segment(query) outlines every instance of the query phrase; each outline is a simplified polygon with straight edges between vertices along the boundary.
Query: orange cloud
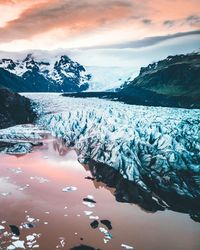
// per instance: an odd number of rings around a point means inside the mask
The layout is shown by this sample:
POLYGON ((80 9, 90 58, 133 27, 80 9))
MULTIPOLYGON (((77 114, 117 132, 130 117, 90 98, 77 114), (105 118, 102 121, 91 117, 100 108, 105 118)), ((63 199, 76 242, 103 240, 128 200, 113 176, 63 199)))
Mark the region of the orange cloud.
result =
POLYGON ((55 42, 60 39, 65 39, 70 40, 75 38, 81 40, 82 36, 87 35, 90 37, 94 34, 98 36, 104 36, 105 41, 107 39, 109 43, 114 43, 119 41, 117 34, 123 34, 122 40, 127 40, 146 37, 153 35, 161 35, 169 33, 185 32, 200 28, 200 17, 199 0, 145 0, 141 1, 137 0, 78 0, 40 0, 36 1, 32 0, 27 1, 23 0, 0 0, 0 43, 8 43, 17 40, 32 41, 38 37, 46 40, 50 39, 55 42), (52 40, 52 34, 59 35, 52 40), (115 35, 110 39, 109 32, 115 35), (7 8, 7 15, 3 14, 7 8))

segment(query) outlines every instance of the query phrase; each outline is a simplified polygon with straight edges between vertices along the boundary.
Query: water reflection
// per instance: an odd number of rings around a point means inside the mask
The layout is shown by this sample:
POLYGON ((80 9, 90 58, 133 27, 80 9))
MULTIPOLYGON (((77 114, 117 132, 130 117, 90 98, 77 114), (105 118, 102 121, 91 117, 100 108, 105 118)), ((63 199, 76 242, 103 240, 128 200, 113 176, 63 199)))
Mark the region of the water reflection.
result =
MULTIPOLYGON (((15 156, 1 155, 0 160, 0 176, 6 176, 10 178, 0 180, 0 190, 3 192, 11 192, 11 195, 4 197, 0 197, 1 208, 0 213, 0 218, 6 221, 5 230, 9 231, 8 224, 22 226, 20 239, 25 241, 25 247, 27 243, 26 236, 33 233, 42 234, 37 240, 40 250, 53 249, 69 249, 75 246, 86 245, 105 250, 110 249, 121 249, 121 244, 127 244, 141 250, 153 250, 158 249, 167 250, 171 249, 192 250, 196 250, 200 248, 199 235, 200 231, 199 224, 194 222, 186 215, 169 211, 159 211, 153 214, 144 212, 137 206, 132 204, 116 202, 114 195, 117 197, 116 192, 120 192, 120 197, 127 201, 130 191, 134 193, 134 196, 141 196, 140 191, 127 186, 114 174, 115 186, 108 182, 109 188, 101 181, 105 179, 103 173, 110 177, 110 181, 113 176, 113 172, 101 171, 103 167, 99 165, 99 169, 93 164, 89 166, 83 166, 78 163, 75 151, 65 148, 64 144, 60 141, 50 138, 44 142, 42 147, 34 148, 33 152, 17 159, 15 156), (93 229, 89 226, 92 221, 83 211, 92 211, 92 216, 97 216, 101 219, 108 219, 112 222, 113 228, 111 231, 113 237, 106 245, 104 242, 104 235, 98 229, 93 229), (96 203, 94 208, 89 208, 82 203, 83 199, 89 195, 94 196, 96 203), (29 217, 34 219, 34 228, 24 228, 23 226, 29 217), (67 186, 75 186, 78 190, 71 192, 63 192, 62 189, 67 186), (98 179, 94 181, 84 178, 87 176, 91 176, 91 172, 98 179), (31 186, 21 191, 17 190, 21 187, 24 187, 27 183, 31 186), (40 177, 49 181, 40 183, 40 177), (63 239, 65 243, 64 248, 62 245, 63 239), (23 199, 18 195, 24 195, 23 199), (20 168, 21 172, 16 173, 20 168), (123 189, 128 190, 128 194, 123 189), (14 169, 17 171, 10 171, 14 169)), ((1 246, 5 248, 11 239, 10 236, 8 238, 4 237, 5 244, 1 246)))

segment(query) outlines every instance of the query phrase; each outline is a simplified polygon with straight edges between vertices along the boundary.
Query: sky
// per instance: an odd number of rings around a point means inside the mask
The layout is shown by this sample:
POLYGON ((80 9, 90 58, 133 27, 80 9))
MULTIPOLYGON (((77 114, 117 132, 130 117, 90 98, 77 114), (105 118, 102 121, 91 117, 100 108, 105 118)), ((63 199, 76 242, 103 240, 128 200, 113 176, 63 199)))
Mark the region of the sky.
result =
POLYGON ((52 50, 64 48, 64 49, 87 48, 93 49, 104 48, 122 49, 127 48, 137 48, 153 46, 160 43, 177 38, 184 37, 188 38, 195 35, 200 36, 200 4, 199 0, 119 0, 0 0, 0 50, 11 51, 17 51, 35 49, 37 50, 41 49, 52 50))

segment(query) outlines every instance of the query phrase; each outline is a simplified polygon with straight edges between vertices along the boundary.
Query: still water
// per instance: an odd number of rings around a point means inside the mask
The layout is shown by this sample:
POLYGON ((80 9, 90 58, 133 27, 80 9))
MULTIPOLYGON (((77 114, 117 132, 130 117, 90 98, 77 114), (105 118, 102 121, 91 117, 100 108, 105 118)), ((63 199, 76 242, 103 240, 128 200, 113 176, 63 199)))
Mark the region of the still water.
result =
POLYGON ((161 211, 154 213, 148 213, 142 210, 137 205, 116 202, 113 194, 114 190, 106 187, 103 183, 85 179, 90 173, 86 166, 81 165, 77 160, 76 152, 65 147, 61 142, 53 138, 44 141, 44 146, 34 148, 32 153, 21 156, 0 155, 0 226, 0 249, 6 249, 9 245, 11 250, 14 242, 19 248, 20 243, 26 249, 34 248, 42 250, 69 249, 75 246, 86 245, 103 250, 109 249, 113 250, 124 249, 121 245, 125 244, 137 250, 200 250, 200 224, 191 220, 187 214, 183 214, 170 211, 161 211), (11 234, 9 225, 14 225, 20 228, 20 236, 16 237, 11 234), (112 223, 112 230, 108 230, 106 226, 99 221, 107 219, 112 223), (83 204, 83 199, 88 197, 93 199, 96 203, 83 204), (94 229, 90 225, 95 219, 99 222, 99 226, 94 229), (73 187, 71 192, 62 192, 65 187, 73 187), (106 237, 105 230, 109 233, 109 237, 106 237), (95 207, 87 207, 91 205, 95 207))

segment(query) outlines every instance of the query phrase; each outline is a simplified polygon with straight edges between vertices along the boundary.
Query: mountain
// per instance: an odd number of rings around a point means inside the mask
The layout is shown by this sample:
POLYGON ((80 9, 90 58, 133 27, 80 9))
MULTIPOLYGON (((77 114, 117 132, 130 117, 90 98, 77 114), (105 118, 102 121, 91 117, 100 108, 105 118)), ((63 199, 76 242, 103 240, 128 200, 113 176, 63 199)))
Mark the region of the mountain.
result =
POLYGON ((59 57, 54 57, 50 59, 44 60, 39 60, 34 57, 33 54, 29 54, 23 59, 19 59, 15 60, 5 58, 0 60, 0 87, 5 87, 17 92, 79 92, 83 91, 89 88, 89 84, 91 75, 87 73, 84 67, 78 63, 71 60, 68 56, 64 55, 59 57))
POLYGON ((133 74, 122 86, 114 91, 89 92, 79 93, 64 93, 63 96, 80 97, 96 97, 124 102, 124 103, 140 105, 151 106, 179 107, 186 108, 200 108, 200 52, 190 53, 191 54, 170 56, 163 60, 150 64, 146 67, 142 67, 139 74, 135 79, 133 74))
POLYGON ((18 124, 25 123, 31 123, 34 119, 36 116, 35 112, 33 111, 31 103, 29 99, 12 92, 7 89, 0 89, 0 129, 18 124))
POLYGON ((130 98, 135 96, 136 92, 140 92, 146 93, 150 96, 151 95, 155 98, 160 98, 166 101, 171 101, 178 104, 176 106, 189 107, 200 107, 200 52, 197 52, 184 55, 168 56, 166 59, 150 64, 146 67, 142 67, 139 74, 134 80, 128 81, 122 86, 120 91, 121 95, 126 96, 130 98))

